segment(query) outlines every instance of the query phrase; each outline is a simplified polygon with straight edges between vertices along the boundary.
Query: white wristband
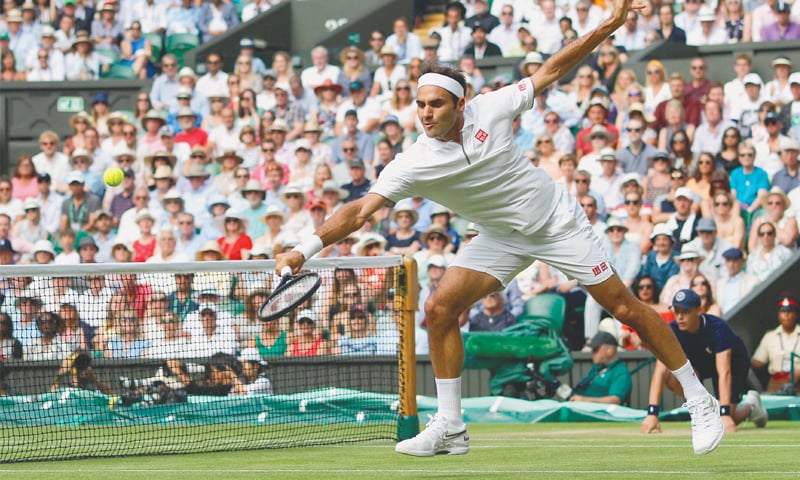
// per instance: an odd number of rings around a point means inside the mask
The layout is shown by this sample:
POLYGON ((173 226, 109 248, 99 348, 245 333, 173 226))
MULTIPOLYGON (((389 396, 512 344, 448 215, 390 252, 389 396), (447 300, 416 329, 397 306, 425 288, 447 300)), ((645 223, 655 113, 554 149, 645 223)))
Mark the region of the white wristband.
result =
POLYGON ((319 236, 315 234, 308 239, 295 246, 292 251, 300 252, 304 257, 307 260, 317 254, 324 246, 323 242, 319 236))

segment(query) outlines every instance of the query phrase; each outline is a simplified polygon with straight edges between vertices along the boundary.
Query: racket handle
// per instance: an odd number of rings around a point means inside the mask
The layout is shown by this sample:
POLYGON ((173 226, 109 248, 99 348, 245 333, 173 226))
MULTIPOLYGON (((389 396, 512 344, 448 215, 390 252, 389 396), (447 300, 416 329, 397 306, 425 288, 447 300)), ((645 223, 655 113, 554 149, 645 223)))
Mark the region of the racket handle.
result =
POLYGON ((292 269, 289 265, 285 266, 281 269, 281 277, 284 278, 292 275, 292 269))

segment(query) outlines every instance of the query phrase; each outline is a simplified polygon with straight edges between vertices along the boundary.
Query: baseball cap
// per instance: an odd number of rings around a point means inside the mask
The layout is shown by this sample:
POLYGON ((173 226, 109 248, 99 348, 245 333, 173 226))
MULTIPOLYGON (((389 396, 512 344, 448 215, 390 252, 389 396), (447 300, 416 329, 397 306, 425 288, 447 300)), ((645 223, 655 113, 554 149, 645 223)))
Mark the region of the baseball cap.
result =
POLYGON ((365 168, 365 164, 362 159, 358 158, 354 158, 349 161, 349 165, 347 165, 351 168, 365 168))
POLYGON ((13 253, 16 253, 9 239, 0 239, 0 250, 9 250, 13 253))
POLYGON ((77 183, 84 184, 85 182, 83 173, 79 171, 72 171, 67 175, 66 182, 68 184, 77 183))
POLYGON ((746 75, 745 75, 743 79, 743 84, 745 85, 752 84, 756 85, 763 86, 763 82, 760 76, 756 73, 750 73, 746 75))
POLYGON ((680 308, 686 310, 699 307, 701 304, 701 299, 697 293, 690 289, 682 289, 677 292, 674 297, 672 303, 672 308, 680 308))
POLYGON ((771 63, 772 68, 782 65, 790 67, 792 66, 791 60, 789 58, 782 56, 775 58, 771 63))
POLYGON ((715 220, 713 218, 703 217, 698 222, 696 229, 697 232, 711 232, 716 231, 717 228, 715 220))
POLYGON ((358 115, 357 110, 353 109, 350 109, 345 112, 345 117, 352 116, 358 117, 358 115))
POLYGON ((164 137, 162 136, 174 137, 175 135, 175 131, 173 127, 169 125, 165 125, 160 128, 158 132, 159 136, 164 137))
POLYGON ((666 159, 670 159, 670 153, 664 150, 657 150, 652 156, 653 159, 662 159, 662 158, 666 159))
POLYGON ((98 247, 94 239, 90 236, 85 236, 80 239, 78 246, 78 249, 88 246, 94 247, 96 250, 98 247))
POLYGON ((657 236, 662 235, 667 236, 671 240, 673 240, 673 232, 671 228, 665 223, 660 223, 655 225, 652 232, 650 236, 651 241, 655 239, 657 236))
POLYGON ((618 342, 616 338, 611 334, 607 332, 600 331, 591 339, 589 343, 589 347, 593 350, 601 346, 605 345, 618 346, 618 342))
POLYGON ((769 121, 776 122, 780 119, 779 118, 776 112, 770 111, 765 114, 764 121, 765 123, 769 121))
POLYGON ((676 189, 674 197, 676 198, 683 197, 692 201, 694 201, 694 193, 687 187, 678 187, 680 188, 676 189))
POLYGON ((800 84, 800 72, 793 72, 789 77, 788 82, 790 85, 793 84, 800 84))
POLYGON ((255 42, 250 38, 242 38, 239 44, 240 48, 255 48, 255 42))
POLYGON ((446 268, 447 264, 446 260, 443 255, 436 254, 432 255, 428 258, 428 267, 432 267, 446 268))
POLYGON ((304 309, 297 314, 297 321, 299 324, 303 320, 308 320, 312 323, 316 323, 316 316, 313 310, 309 309, 304 309))
POLYGON ((391 115, 387 115, 383 122, 381 123, 380 128, 383 129, 387 124, 392 123, 399 125, 399 118, 395 115, 389 114, 391 115))
POLYGON ((775 7, 775 11, 778 13, 786 13, 791 12, 792 6, 792 5, 784 1, 778 1, 775 7))
POLYGON ((325 211, 327 209, 326 205, 323 201, 319 200, 315 201, 313 201, 308 205, 308 209, 311 210, 315 208, 321 208, 325 211))
POLYGON ((725 251, 722 255, 724 259, 729 260, 740 260, 744 258, 744 255, 742 250, 738 248, 733 247, 725 251))
POLYGON ((360 90, 365 88, 365 87, 364 83, 358 80, 355 80, 349 84, 349 88, 351 91, 354 90, 360 90))
POLYGON ((49 173, 39 173, 37 176, 37 181, 40 182, 45 182, 49 183, 52 181, 49 173))
POLYGON ((600 161, 608 160, 613 161, 617 161, 616 155, 616 151, 613 148, 609 147, 604 147, 600 152, 600 161))
POLYGON ((793 295, 789 293, 783 293, 779 296, 777 305, 779 311, 792 311, 797 312, 800 308, 800 301, 793 295))

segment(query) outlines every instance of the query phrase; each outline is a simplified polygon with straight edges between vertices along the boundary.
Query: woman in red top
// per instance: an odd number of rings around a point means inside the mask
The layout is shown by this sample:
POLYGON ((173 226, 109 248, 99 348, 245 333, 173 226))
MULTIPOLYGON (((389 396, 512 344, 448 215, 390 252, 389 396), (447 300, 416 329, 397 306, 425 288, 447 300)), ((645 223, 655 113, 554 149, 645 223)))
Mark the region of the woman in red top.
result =
POLYGON ((297 316, 297 331, 288 348, 287 356, 298 357, 308 357, 313 356, 326 355, 330 353, 328 343, 316 328, 316 315, 310 309, 306 309, 299 312, 297 316))
POLYGON ((252 239, 245 233, 247 228, 246 224, 247 220, 239 214, 229 210, 224 217, 224 236, 218 238, 217 242, 223 255, 230 260, 242 260, 245 256, 249 256, 249 252, 253 247, 252 239))
POLYGON ((136 222, 140 230, 140 235, 138 239, 134 241, 132 245, 134 252, 134 262, 144 262, 154 255, 157 242, 156 236, 152 234, 152 230, 155 220, 147 209, 143 209, 136 215, 136 222))

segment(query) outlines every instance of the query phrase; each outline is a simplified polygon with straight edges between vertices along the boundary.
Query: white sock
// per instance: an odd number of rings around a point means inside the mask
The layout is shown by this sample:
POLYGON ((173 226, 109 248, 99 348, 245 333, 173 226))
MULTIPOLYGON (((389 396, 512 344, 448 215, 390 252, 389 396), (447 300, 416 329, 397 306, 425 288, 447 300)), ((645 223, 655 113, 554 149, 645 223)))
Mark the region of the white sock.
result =
POLYGON ((438 407, 438 413, 446 418, 451 425, 458 426, 463 424, 461 409, 461 377, 450 379, 435 379, 437 393, 438 407))
POLYGON ((708 392, 696 375, 691 363, 687 360, 686 364, 676 370, 672 371, 672 373, 678 380, 682 386, 685 397, 687 401, 699 397, 708 393, 708 392))

